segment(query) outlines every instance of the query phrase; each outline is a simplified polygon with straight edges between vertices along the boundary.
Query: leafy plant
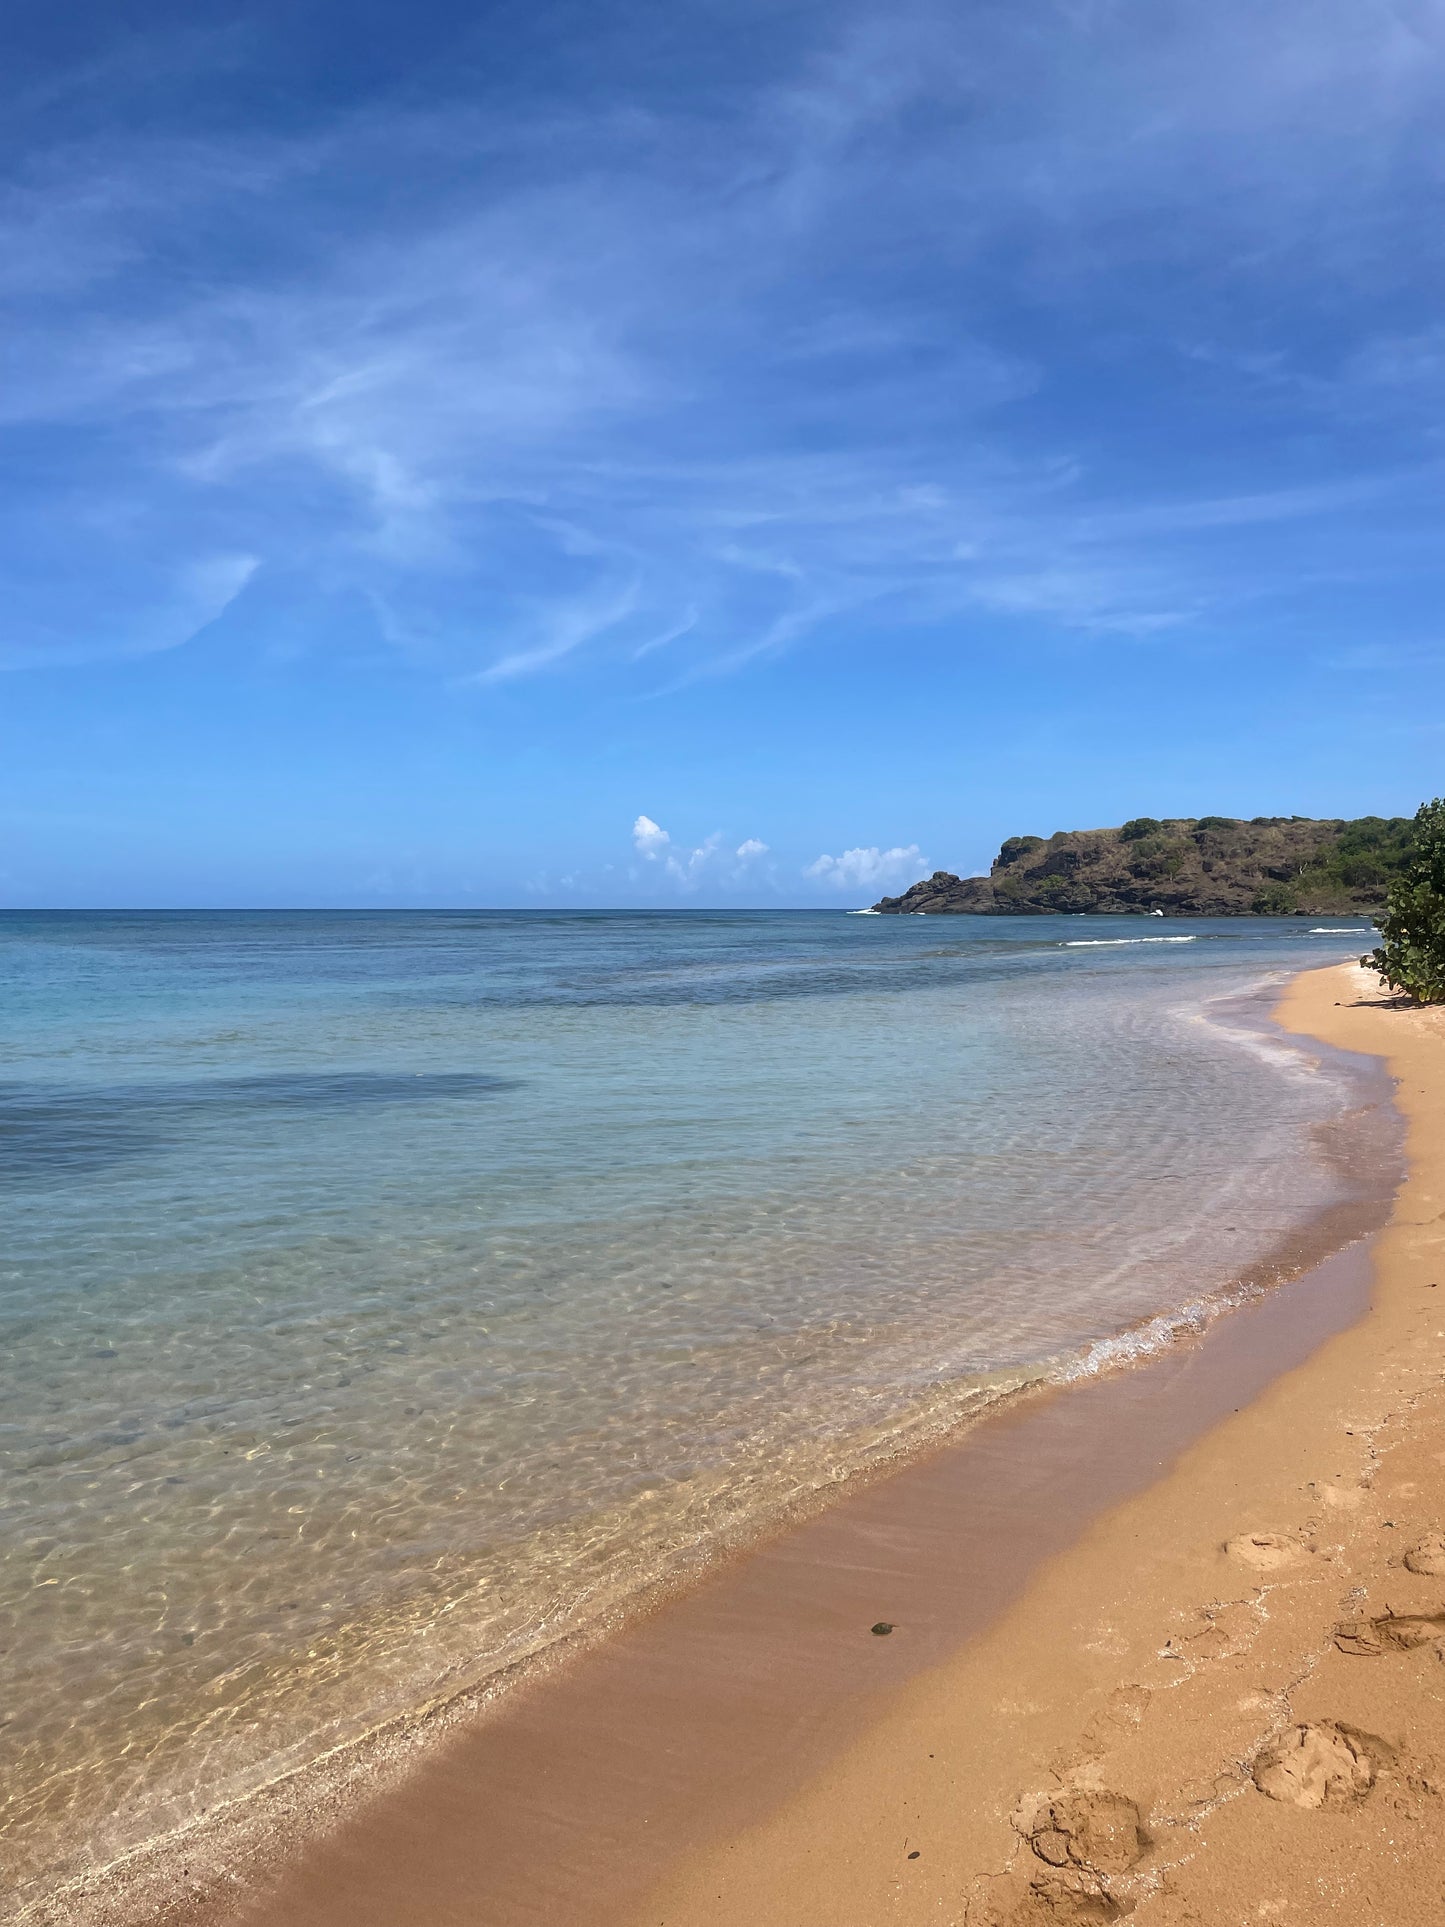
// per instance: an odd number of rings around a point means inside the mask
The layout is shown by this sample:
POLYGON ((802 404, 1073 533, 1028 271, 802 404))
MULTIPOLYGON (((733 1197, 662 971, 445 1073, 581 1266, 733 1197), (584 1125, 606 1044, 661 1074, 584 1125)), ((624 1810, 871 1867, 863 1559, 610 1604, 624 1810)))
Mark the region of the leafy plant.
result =
POLYGON ((1256 896, 1251 906, 1253 913, 1263 915, 1283 916, 1295 914, 1298 906, 1295 891, 1289 884, 1277 882, 1271 885, 1256 896))
POLYGON ((1121 827, 1119 834, 1121 840, 1127 842, 1136 841, 1158 833, 1163 827, 1159 820, 1148 817, 1139 817, 1125 822, 1121 827))
POLYGON ((1386 885, 1403 872, 1413 849, 1414 826, 1411 819, 1368 817, 1338 823, 1334 843, 1288 873, 1299 879, 1306 896, 1317 900, 1346 897, 1355 892, 1369 892, 1383 897, 1386 885))
POLYGON ((1007 839, 1002 846, 994 868, 999 869, 1012 865, 1034 851, 1045 847, 1045 839, 1034 835, 1021 835, 1007 839))
POLYGON ((1445 1002, 1445 798, 1423 803, 1414 818, 1411 851, 1401 871, 1388 885, 1385 910, 1378 923, 1383 945, 1361 959, 1362 964, 1375 969, 1386 984, 1419 1004, 1445 1002))

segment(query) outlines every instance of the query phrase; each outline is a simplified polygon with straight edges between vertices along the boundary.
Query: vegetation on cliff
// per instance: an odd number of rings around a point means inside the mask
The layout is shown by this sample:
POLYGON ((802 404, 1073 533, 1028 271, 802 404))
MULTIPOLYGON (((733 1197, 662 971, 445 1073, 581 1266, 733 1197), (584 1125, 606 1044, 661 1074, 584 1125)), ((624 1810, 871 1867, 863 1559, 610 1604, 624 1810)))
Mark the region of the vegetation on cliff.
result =
POLYGON ((880 912, 937 914, 1162 913, 1175 915, 1354 914, 1376 912, 1409 860, 1414 826, 1409 818, 1311 819, 1300 817, 1258 817, 1245 821, 1219 816, 1197 819, 1133 818, 1120 827, 1011 837, 1004 843, 987 876, 963 879, 943 871, 874 906, 880 912))
POLYGON ((1376 969, 1387 984, 1419 1003, 1445 1003, 1445 798, 1422 804, 1414 820, 1411 850, 1404 866, 1387 887, 1385 912, 1378 921, 1383 944, 1360 961, 1376 969))

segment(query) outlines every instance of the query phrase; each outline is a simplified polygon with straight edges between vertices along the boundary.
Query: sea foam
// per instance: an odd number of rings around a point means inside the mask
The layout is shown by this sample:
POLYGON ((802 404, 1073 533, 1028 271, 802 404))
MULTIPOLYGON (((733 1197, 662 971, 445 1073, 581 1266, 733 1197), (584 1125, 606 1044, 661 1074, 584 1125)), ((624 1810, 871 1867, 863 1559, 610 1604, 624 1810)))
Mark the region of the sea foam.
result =
POLYGON ((1060 946, 1065 948, 1088 947, 1121 947, 1141 944, 1178 943, 1193 943, 1196 939, 1193 934, 1122 939, 1118 938, 1071 940, 1064 941, 1060 946))
POLYGON ((9 1719, 0 1735, 11 1875, 27 1903, 62 1876, 199 1817, 393 1718, 494 1678, 718 1545, 753 1535, 793 1503, 1071 1358, 1086 1372, 1194 1329, 1211 1293, 1334 1195, 1316 1133, 1353 1104, 1349 1072, 1258 1035, 1210 1000, 1358 948, 1358 939, 1234 919, 1148 936, 1064 940, 1062 946, 1147 948, 1096 970, 1057 956, 1062 918, 931 919, 927 942, 891 916, 865 934, 836 912, 0 916, 0 1153, 11 1342, 0 1368, 10 1462, 0 1553, 9 1719))

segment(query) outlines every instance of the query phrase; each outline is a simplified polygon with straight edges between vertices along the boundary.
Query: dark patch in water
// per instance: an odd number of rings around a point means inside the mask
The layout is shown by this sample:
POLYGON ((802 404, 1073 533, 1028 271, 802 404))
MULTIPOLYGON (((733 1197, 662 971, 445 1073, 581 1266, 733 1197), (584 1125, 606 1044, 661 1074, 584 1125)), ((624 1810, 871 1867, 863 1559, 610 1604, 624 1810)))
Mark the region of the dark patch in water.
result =
POLYGON ((466 1072, 445 1073, 339 1072, 271 1073, 229 1078, 71 1087, 0 1082, 0 1182, 90 1173, 164 1149, 202 1119, 280 1117, 321 1113, 345 1114, 362 1107, 488 1098, 518 1088, 517 1080, 466 1072))

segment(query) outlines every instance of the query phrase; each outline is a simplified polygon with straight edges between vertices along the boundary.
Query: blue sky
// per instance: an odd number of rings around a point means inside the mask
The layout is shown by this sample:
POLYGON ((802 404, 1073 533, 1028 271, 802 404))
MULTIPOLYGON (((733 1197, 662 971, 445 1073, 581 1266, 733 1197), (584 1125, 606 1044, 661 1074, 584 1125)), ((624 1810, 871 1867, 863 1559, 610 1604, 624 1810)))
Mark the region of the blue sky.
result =
POLYGON ((1041 0, 491 5, 23 5, 12 28, 0 124, 6 372, 0 396, 0 901, 16 904, 859 903, 935 867, 983 869, 1003 835, 1178 813, 1406 813, 1442 785, 1445 7, 1440 0, 1041 0))

